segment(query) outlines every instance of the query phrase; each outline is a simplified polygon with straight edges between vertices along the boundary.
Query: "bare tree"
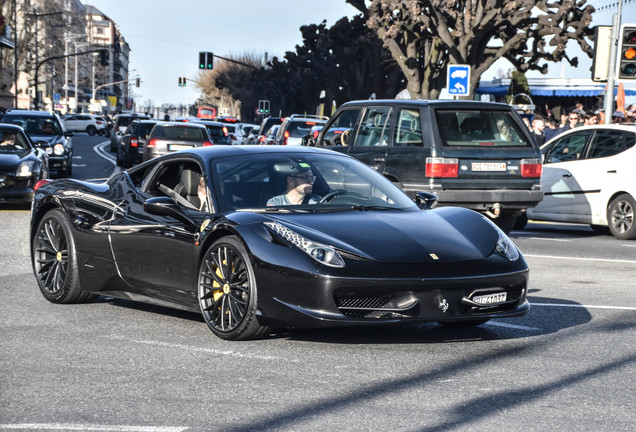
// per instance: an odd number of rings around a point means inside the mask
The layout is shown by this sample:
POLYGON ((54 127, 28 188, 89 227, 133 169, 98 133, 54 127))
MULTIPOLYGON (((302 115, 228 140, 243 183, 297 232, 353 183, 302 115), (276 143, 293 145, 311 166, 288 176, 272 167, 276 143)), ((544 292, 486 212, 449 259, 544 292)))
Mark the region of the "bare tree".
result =
POLYGON ((575 67, 578 63, 578 58, 569 58, 565 51, 567 42, 573 40, 591 57, 592 48, 587 40, 594 34, 590 25, 594 8, 583 0, 546 1, 541 0, 345 0, 362 12, 367 19, 367 25, 380 37, 407 78, 407 88, 413 98, 436 99, 446 83, 446 65, 451 64, 467 64, 472 66, 470 89, 472 94, 478 84, 480 76, 500 58, 507 58, 520 73, 533 69, 547 74, 547 62, 567 61, 575 67))

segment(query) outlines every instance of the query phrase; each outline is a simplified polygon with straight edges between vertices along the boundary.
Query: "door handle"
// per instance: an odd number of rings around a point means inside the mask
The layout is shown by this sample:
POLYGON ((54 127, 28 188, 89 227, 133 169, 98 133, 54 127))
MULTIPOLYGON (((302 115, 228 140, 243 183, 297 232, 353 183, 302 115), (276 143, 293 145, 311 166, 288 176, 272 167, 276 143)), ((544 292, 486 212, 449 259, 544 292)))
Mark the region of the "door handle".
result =
POLYGON ((562 177, 565 177, 568 178, 573 176, 569 173, 565 174, 563 174, 562 177))

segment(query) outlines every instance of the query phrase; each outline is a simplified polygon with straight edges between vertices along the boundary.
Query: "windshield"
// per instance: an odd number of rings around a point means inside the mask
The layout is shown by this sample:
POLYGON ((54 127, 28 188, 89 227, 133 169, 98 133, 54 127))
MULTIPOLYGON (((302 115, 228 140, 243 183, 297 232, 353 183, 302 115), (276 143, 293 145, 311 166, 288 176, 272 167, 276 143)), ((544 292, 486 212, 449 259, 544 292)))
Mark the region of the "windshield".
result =
POLYGON ((61 128, 55 119, 50 117, 18 115, 5 115, 2 122, 14 124, 21 126, 28 135, 58 135, 62 133, 61 128))
POLYGON ((215 185, 220 207, 224 212, 244 209, 268 211, 307 211, 312 212, 342 210, 388 209, 417 209, 415 203, 398 188, 380 174, 359 161, 339 155, 307 154, 286 153, 287 154, 262 154, 247 156, 243 155, 218 159, 212 163, 212 177, 218 179, 215 185))
POLYGON ((7 130, 0 130, 0 152, 16 152, 21 151, 26 149, 30 149, 30 145, 26 141, 24 137, 19 133, 15 131, 7 130))

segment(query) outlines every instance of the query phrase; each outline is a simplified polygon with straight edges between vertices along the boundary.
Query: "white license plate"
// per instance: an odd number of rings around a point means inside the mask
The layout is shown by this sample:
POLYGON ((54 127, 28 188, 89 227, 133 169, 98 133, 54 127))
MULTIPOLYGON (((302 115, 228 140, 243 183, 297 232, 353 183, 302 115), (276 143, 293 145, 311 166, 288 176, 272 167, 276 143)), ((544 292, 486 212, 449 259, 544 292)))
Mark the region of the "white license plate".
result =
POLYGON ((176 151, 188 149, 192 149, 193 147, 194 146, 186 145, 169 145, 169 150, 172 151, 176 151))
POLYGON ((477 296, 473 297, 473 301, 477 303, 484 304, 495 304, 505 302, 507 298, 507 293, 503 292, 504 293, 499 293, 484 295, 477 296))
POLYGON ((498 163, 500 162, 492 162, 488 163, 485 162, 481 163, 472 163, 472 171, 506 171, 506 165, 504 162, 498 163))

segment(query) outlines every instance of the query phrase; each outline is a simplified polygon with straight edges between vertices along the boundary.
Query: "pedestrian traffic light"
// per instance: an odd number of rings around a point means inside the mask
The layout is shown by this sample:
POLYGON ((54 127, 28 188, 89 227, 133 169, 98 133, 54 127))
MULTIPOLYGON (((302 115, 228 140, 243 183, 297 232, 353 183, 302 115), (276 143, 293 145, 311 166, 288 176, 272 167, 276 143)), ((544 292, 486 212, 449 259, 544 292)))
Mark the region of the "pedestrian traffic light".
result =
POLYGON ((106 66, 110 63, 108 61, 109 59, 109 51, 106 49, 102 49, 100 52, 100 63, 102 66, 106 66))
POLYGON ((618 53, 619 57, 618 66, 618 79, 629 79, 633 80, 636 79, 636 24, 624 24, 621 28, 618 53))
POLYGON ((205 52, 199 52, 199 69, 206 69, 207 61, 207 53, 205 52))

